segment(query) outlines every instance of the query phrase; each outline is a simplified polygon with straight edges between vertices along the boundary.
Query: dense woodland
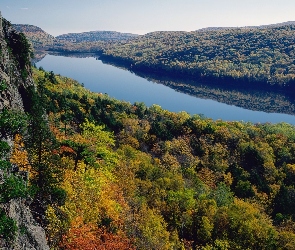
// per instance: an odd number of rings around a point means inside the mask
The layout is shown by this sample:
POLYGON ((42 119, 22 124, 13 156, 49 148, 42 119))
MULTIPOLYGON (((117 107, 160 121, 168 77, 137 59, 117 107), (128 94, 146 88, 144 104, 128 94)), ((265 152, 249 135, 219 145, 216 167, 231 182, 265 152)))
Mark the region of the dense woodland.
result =
MULTIPOLYGON (((31 198, 31 209, 36 213, 36 219, 46 230, 51 249, 168 249, 295 249, 295 131, 294 126, 285 123, 273 124, 257 124, 238 122, 217 121, 197 115, 190 115, 184 112, 172 113, 156 105, 147 108, 142 102, 133 104, 113 99, 105 95, 90 92, 73 80, 41 69, 32 69, 36 87, 29 87, 24 94, 25 113, 4 109, 0 114, 0 134, 14 136, 14 145, 9 155, 10 147, 6 141, 0 142, 1 172, 16 166, 29 174, 27 182, 13 175, 6 176, 0 186, 0 203, 21 197, 31 198)), ((12 240, 17 229, 25 233, 25 228, 16 228, 15 223, 0 210, 0 236, 12 240)), ((26 48, 18 59, 20 63, 29 52, 26 48)))
MULTIPOLYGON (((133 70, 149 72, 157 72, 161 74, 174 75, 206 82, 215 81, 230 84, 241 84, 246 85, 259 83, 268 87, 272 86, 276 88, 289 90, 294 88, 295 67, 294 62, 294 34, 295 26, 294 22, 281 23, 283 24, 253 27, 229 28, 208 28, 190 32, 181 31, 177 32, 172 31, 154 32, 139 36, 132 34, 107 31, 101 31, 67 34, 56 37, 53 44, 45 39, 45 49, 67 52, 87 52, 98 53, 104 60, 113 60, 124 63, 128 67, 133 70)), ((50 36, 44 31, 40 33, 40 28, 28 25, 16 25, 17 28, 23 32, 38 46, 38 41, 50 36)))
POLYGON ((32 44, 33 48, 38 49, 42 49, 50 47, 48 46, 52 47, 56 42, 56 41, 55 37, 45 32, 45 31, 38 27, 33 25, 13 24, 13 28, 18 32, 20 32, 26 35, 26 36, 32 44))
POLYGON ((178 74, 205 81, 216 80, 228 83, 233 82, 241 82, 246 84, 254 82, 266 83, 270 85, 283 86, 293 85, 295 73, 294 62, 294 32, 295 28, 294 24, 275 27, 257 28, 236 28, 209 30, 203 30, 191 32, 155 32, 144 35, 123 44, 115 44, 103 50, 103 55, 109 58, 122 60, 128 64, 132 64, 132 68, 160 72, 165 72, 168 74, 178 74))
POLYGON ((132 104, 112 99, 105 95, 93 93, 86 90, 78 83, 68 78, 55 75, 51 72, 34 69, 34 75, 37 86, 37 93, 32 89, 30 100, 26 108, 29 114, 29 131, 33 138, 16 132, 15 145, 10 161, 16 162, 30 171, 29 187, 36 200, 42 200, 43 207, 37 206, 37 202, 32 205, 34 209, 44 213, 46 217, 45 223, 50 243, 56 249, 238 249, 294 249, 295 243, 294 219, 295 137, 294 127, 286 123, 256 125, 249 123, 216 121, 196 115, 191 116, 184 112, 178 113, 169 112, 156 105, 147 108, 143 103, 132 104), (41 113, 46 110, 47 122, 41 113), (20 146, 25 142, 26 150, 20 146))

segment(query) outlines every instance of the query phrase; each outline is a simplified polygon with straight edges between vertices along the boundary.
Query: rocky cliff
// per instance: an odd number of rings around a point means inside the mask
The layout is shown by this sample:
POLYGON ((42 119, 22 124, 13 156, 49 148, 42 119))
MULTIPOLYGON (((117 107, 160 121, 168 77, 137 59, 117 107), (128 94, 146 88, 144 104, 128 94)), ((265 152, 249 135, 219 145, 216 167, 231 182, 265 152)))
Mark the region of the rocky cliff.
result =
POLYGON ((17 165, 13 164, 9 164, 9 157, 11 150, 4 151, 7 145, 12 149, 15 131, 10 133, 7 129, 9 123, 14 128, 13 117, 5 114, 24 114, 25 108, 24 102, 26 102, 24 93, 27 88, 34 85, 31 75, 29 59, 29 48, 23 36, 16 33, 8 21, 2 19, 0 13, 0 145, 0 225, 0 249, 40 249, 44 250, 49 249, 47 243, 44 229, 36 223, 29 208, 30 201, 29 196, 23 197, 20 192, 22 185, 26 186, 26 171, 20 171, 17 165), (12 192, 9 188, 17 188, 17 192, 12 192), (20 188, 15 184, 20 184, 20 188))

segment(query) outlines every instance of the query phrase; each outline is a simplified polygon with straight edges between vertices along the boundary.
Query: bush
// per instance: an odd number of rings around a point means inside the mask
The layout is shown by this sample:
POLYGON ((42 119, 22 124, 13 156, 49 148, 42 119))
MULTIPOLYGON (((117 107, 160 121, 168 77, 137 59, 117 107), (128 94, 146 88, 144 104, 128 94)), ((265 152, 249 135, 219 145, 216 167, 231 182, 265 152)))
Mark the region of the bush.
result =
POLYGON ((2 135, 13 135, 16 133, 20 133, 25 127, 27 122, 27 118, 25 114, 22 112, 15 110, 13 110, 3 109, 1 113, 0 114, 0 131, 2 135))
POLYGON ((3 91, 7 89, 8 87, 8 86, 5 80, 2 80, 0 83, 0 91, 3 91))
POLYGON ((6 170, 11 168, 12 166, 10 162, 9 161, 1 160, 0 161, 0 170, 6 170))
POLYGON ((2 209, 0 209, 0 237, 5 239, 6 240, 10 241, 14 240, 17 230, 16 222, 12 219, 8 217, 2 209))
POLYGON ((64 205, 66 199, 66 195, 67 195, 65 190, 60 188, 56 188, 58 187, 51 189, 51 194, 52 202, 56 203, 61 206, 62 205, 64 205))
POLYGON ((17 176, 12 175, 8 177, 5 177, 5 179, 4 183, 0 185, 0 202, 7 202, 12 199, 17 198, 22 198, 27 197, 28 193, 28 191, 24 181, 23 182, 22 178, 17 176))
POLYGON ((4 141, 0 141, 0 158, 2 158, 6 156, 10 150, 10 147, 8 143, 4 141))

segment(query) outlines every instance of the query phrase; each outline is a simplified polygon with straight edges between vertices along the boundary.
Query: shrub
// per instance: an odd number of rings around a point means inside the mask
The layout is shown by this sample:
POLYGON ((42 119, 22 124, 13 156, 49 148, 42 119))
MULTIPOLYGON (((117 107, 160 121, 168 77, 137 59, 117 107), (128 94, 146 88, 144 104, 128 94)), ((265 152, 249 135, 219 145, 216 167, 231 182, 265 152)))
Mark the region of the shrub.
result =
POLYGON ((12 219, 8 217, 2 209, 0 209, 0 237, 6 239, 4 240, 12 241, 15 237, 17 230, 16 222, 12 219))
POLYGON ((10 150, 10 148, 9 144, 5 141, 0 141, 0 158, 2 158, 6 156, 10 150))
POLYGON ((11 175, 12 176, 5 177, 5 179, 4 183, 0 185, 0 202, 7 202, 12 199, 21 197, 23 198, 27 196, 28 195, 28 191, 24 181, 23 182, 22 178, 17 176, 11 175))
POLYGON ((12 165, 11 164, 11 163, 5 160, 0 160, 0 170, 5 170, 10 169, 12 165))
POLYGON ((3 109, 1 113, 0 114, 0 131, 2 135, 8 135, 6 134, 13 135, 16 133, 20 133, 24 128, 26 123, 27 123, 27 119, 24 113, 16 110, 13 110, 3 109))
POLYGON ((8 87, 8 86, 5 80, 2 80, 0 83, 0 91, 3 91, 7 89, 8 87))

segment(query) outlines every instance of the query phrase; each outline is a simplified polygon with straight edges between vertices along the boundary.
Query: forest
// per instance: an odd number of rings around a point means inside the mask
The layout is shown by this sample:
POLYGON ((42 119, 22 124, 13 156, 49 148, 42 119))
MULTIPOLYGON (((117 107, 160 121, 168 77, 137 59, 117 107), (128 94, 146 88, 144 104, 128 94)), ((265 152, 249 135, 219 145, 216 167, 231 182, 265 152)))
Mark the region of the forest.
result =
MULTIPOLYGON (((9 161, 29 170, 28 192, 36 202, 32 202, 32 208, 46 216, 39 222, 44 225, 52 249, 294 249, 295 243, 294 203, 295 157, 295 128, 287 123, 271 124, 257 124, 238 122, 215 121, 196 115, 191 116, 185 112, 175 113, 167 111, 156 105, 147 108, 142 102, 132 104, 113 99, 105 95, 90 92, 73 80, 42 69, 33 69, 37 90, 32 89, 27 93, 31 102, 26 105, 29 135, 16 130, 13 152, 9 161), (47 115, 46 120, 43 114, 44 109, 47 115), (37 201, 42 200, 42 207, 37 201)), ((12 195, 25 195, 21 192, 12 195)))
POLYGON ((127 40, 111 40, 107 41, 101 40, 97 41, 84 39, 82 33, 78 36, 80 40, 65 36, 63 41, 49 48, 48 50, 66 52, 86 52, 97 53, 102 60, 111 61, 122 64, 134 71, 163 74, 196 80, 204 82, 217 82, 228 85, 233 84, 253 87, 257 84, 267 88, 273 88, 289 92, 294 88, 295 69, 294 64, 294 22, 275 25, 234 28, 211 28, 198 30, 190 32, 178 31, 165 31, 153 32, 143 35, 131 37, 127 40))
POLYGON ((25 33, 37 49, 44 49, 52 51, 83 53, 87 52, 96 53, 104 60, 122 63, 127 67, 134 71, 146 72, 192 79, 204 82, 216 82, 228 85, 230 84, 247 86, 251 88, 258 84, 267 88, 274 88, 288 92, 293 90, 295 73, 294 62, 294 33, 295 25, 293 21, 279 24, 253 27, 227 28, 207 28, 189 32, 181 31, 158 31, 140 35, 107 31, 98 31, 68 34, 61 35, 55 38, 37 27, 29 25, 13 25, 20 31, 25 33))
MULTIPOLYGON (((244 249, 295 249, 295 127, 287 123, 269 124, 215 120, 198 115, 190 115, 185 112, 175 113, 162 109, 159 105, 146 106, 142 103, 130 103, 117 100, 103 94, 90 92, 75 80, 36 68, 28 68, 30 50, 25 36, 12 32, 12 39, 8 43, 10 50, 22 72, 21 78, 25 79, 32 74, 35 84, 21 90, 24 101, 24 112, 11 109, 2 109, 0 115, 0 171, 3 177, 0 183, 0 205, 21 198, 28 202, 36 220, 45 230, 51 249, 102 249, 138 249, 142 250, 195 249, 209 250, 244 249), (15 168, 20 169, 25 178, 12 174, 15 168), (10 144, 5 140, 8 136, 15 139, 10 144)), ((15 222, 0 208, 0 238, 13 242, 17 230, 26 235, 26 225, 18 228, 15 222)), ((1 91, 5 91, 7 84, 1 81, 1 91)))
POLYGON ((56 41, 55 37, 45 32, 45 31, 38 27, 33 25, 13 24, 12 25, 13 27, 17 32, 25 34, 28 39, 33 47, 35 49, 39 49, 43 50, 49 47, 52 47, 56 42, 56 41))
POLYGON ((220 29, 207 29, 190 32, 153 32, 136 38, 124 43, 119 43, 113 44, 102 49, 102 58, 117 60, 129 64, 133 69, 179 75, 203 81, 219 81, 225 83, 243 83, 248 85, 252 83, 259 83, 268 86, 274 86, 279 88, 286 87, 293 88, 294 86, 294 39, 294 32, 295 26, 291 23, 290 25, 274 26, 262 28, 253 27, 220 29))

